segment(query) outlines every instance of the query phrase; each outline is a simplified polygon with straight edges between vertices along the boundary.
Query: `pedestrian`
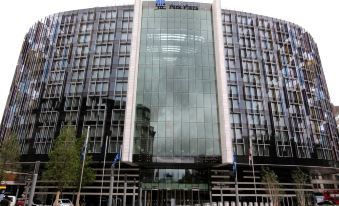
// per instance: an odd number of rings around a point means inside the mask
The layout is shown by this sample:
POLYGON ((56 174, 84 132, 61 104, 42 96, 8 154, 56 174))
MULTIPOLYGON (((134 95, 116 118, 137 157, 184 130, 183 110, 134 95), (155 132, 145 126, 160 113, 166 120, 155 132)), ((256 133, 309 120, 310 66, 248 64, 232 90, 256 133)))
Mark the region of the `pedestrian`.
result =
POLYGON ((6 195, 0 203, 1 206, 10 206, 10 198, 6 195))
POLYGON ((0 193, 0 201, 4 198, 5 194, 4 196, 5 191, 3 189, 0 193))
POLYGON ((83 198, 81 203, 80 206, 86 206, 85 198, 83 198))

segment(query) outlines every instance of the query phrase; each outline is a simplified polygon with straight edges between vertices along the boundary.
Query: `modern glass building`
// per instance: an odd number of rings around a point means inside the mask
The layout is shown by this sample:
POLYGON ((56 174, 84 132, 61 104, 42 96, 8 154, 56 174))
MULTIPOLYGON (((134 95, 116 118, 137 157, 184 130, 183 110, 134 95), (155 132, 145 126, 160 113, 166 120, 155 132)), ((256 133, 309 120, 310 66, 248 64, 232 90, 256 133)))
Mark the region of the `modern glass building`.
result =
MULTIPOLYGON (((219 1, 215 0, 212 4, 169 1, 135 1, 135 5, 95 8, 64 12, 49 16, 33 25, 25 37, 8 98, 0 130, 0 140, 13 131, 20 140, 23 163, 39 160, 44 163, 56 137, 63 126, 67 124, 75 125, 79 134, 90 125, 89 151, 93 156, 93 166, 97 172, 97 178, 95 183, 82 189, 88 201, 96 205, 109 196, 110 165, 115 153, 122 152, 121 168, 115 175, 113 194, 118 201, 130 205, 189 205, 216 202, 234 201, 237 193, 241 202, 268 202, 267 193, 261 178, 261 169, 264 165, 275 171, 279 178, 282 201, 285 205, 293 205, 295 195, 291 172, 299 167, 310 175, 311 180, 303 186, 305 191, 312 192, 338 188, 337 176, 339 156, 338 133, 317 47, 310 34, 298 25, 278 19, 247 13, 222 9, 219 1), (107 155, 105 166, 103 162, 106 150, 107 155)), ((53 186, 40 181, 36 188, 36 195, 44 199, 49 198, 56 191, 53 186)), ((72 196, 74 188, 65 189, 64 194, 72 196)))
POLYGON ((334 113, 337 126, 338 130, 339 128, 339 106, 334 106, 334 110, 333 111, 334 113))

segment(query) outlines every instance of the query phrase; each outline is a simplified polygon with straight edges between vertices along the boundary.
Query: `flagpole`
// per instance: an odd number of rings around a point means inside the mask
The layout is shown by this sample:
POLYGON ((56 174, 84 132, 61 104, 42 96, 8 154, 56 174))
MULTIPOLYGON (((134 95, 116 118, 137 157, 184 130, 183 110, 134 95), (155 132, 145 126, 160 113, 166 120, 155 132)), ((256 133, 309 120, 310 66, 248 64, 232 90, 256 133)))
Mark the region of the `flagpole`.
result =
MULTIPOLYGON (((109 190, 109 195, 108 206, 112 206, 113 192, 115 191, 113 190, 114 184, 114 170, 116 162, 119 161, 119 170, 120 168, 120 159, 121 161, 120 151, 118 154, 117 152, 113 160, 111 167, 110 185, 109 190)), ((116 204, 116 201, 115 202, 116 204)))
POLYGON ((88 126, 87 134, 86 138, 85 143, 83 154, 83 158, 82 163, 81 173, 79 187, 76 200, 76 206, 79 206, 80 204, 80 195, 82 183, 83 177, 84 168, 86 157, 87 147, 89 136, 90 126, 88 126))
POLYGON ((256 185, 255 174, 254 169, 253 158, 252 160, 252 170, 254 185, 255 197, 256 201, 256 205, 258 205, 257 192, 256 185))
MULTIPOLYGON (((234 166, 233 170, 235 170, 235 185, 236 201, 236 206, 239 206, 239 191, 237 170, 237 156, 238 152, 236 151, 238 150, 237 143, 238 145, 237 139, 239 138, 235 137, 235 141, 236 145, 235 150, 233 156, 233 164, 234 162, 233 168, 234 166)), ((222 204, 224 204, 223 202, 222 204)))
POLYGON ((239 206, 239 197, 238 182, 237 167, 237 157, 236 153, 237 153, 235 150, 235 154, 233 156, 233 166, 232 164, 233 175, 235 175, 235 188, 236 202, 236 206, 239 206))
MULTIPOLYGON (((115 200, 115 206, 117 205, 117 200, 119 187, 119 183, 120 169, 120 164, 121 166, 120 162, 122 161, 119 160, 118 164, 118 168, 117 183, 116 191, 115 200)), ((119 157, 121 158, 121 149, 122 145, 120 145, 119 154, 120 156, 119 157)))
POLYGON ((114 164, 111 165, 111 169, 110 184, 109 193, 108 206, 112 206, 113 189, 114 181, 114 164))
POLYGON ((238 182, 237 167, 237 162, 235 162, 235 183, 236 197, 236 206, 239 206, 239 195, 238 182))
POLYGON ((105 146, 104 154, 103 167, 102 175, 101 186, 100 197, 99 206, 101 206, 102 196, 103 184, 105 172, 106 157, 107 153, 107 146, 108 136, 106 137, 105 146))
POLYGON ((251 164, 252 169, 253 181, 254 185, 255 199, 256 201, 255 206, 259 205, 258 204, 257 194, 256 183, 255 177, 254 164, 254 159, 253 150, 252 143, 252 139, 251 137, 249 138, 250 144, 250 158, 249 160, 251 164))

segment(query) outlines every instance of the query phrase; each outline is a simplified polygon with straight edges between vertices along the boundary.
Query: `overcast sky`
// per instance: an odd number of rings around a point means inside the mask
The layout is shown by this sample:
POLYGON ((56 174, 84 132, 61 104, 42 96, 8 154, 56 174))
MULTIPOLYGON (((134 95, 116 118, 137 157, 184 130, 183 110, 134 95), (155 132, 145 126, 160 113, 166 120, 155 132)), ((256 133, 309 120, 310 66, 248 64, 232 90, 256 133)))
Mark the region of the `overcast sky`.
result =
MULTIPOLYGON (((282 1, 266 0, 221 0, 223 8, 258 14, 277 18, 293 22, 303 27, 312 35, 318 46, 326 79, 332 103, 339 105, 338 83, 339 72, 337 59, 339 44, 339 27, 338 23, 339 17, 339 2, 335 0, 322 1, 318 0, 286 0, 282 1)), ((125 4, 131 4, 134 0, 8 0, 10 1, 2 0, 0 4, 0 72, 0 118, 2 118, 3 111, 6 103, 11 83, 14 73, 22 42, 25 34, 34 23, 40 19, 51 14, 64 11, 95 7, 125 4)), ((211 2, 211 0, 202 0, 199 2, 211 2)))

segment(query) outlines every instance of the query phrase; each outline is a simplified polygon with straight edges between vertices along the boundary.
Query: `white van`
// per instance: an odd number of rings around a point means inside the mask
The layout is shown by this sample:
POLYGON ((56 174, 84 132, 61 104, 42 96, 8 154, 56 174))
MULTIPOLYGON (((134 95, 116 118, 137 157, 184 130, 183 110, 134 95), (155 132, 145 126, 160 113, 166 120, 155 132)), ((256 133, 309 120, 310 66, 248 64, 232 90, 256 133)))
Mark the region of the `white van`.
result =
POLYGON ((16 196, 6 196, 10 199, 10 202, 9 206, 15 206, 16 204, 17 199, 16 196))
POLYGON ((58 201, 59 205, 60 206, 74 206, 72 202, 70 201, 72 200, 66 199, 59 199, 59 203, 58 201))

